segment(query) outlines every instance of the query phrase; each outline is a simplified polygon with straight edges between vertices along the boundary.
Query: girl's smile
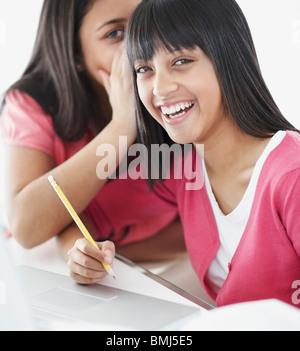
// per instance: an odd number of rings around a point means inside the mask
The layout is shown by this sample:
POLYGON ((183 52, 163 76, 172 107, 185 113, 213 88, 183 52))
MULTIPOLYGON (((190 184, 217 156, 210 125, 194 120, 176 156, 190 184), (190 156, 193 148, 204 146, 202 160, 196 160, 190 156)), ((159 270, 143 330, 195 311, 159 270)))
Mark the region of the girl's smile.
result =
POLYGON ((179 117, 183 115, 191 109, 194 105, 195 104, 194 101, 189 101, 191 102, 179 102, 172 104, 168 105, 170 106, 164 105, 158 107, 161 109, 162 114, 169 118, 173 119, 179 117))
POLYGON ((185 101, 181 102, 176 102, 171 104, 167 104, 157 105, 160 110, 163 118, 166 123, 173 125, 181 122, 181 121, 189 116, 189 113, 193 108, 195 104, 195 101, 185 101))

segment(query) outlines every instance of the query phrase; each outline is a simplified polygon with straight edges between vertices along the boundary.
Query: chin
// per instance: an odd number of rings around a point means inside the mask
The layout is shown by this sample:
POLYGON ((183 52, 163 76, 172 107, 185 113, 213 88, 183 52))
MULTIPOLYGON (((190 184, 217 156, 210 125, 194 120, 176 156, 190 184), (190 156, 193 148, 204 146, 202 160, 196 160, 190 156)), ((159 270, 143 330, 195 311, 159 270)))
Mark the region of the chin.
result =
POLYGON ((175 135, 169 134, 169 137, 175 142, 179 144, 189 144, 193 142, 189 136, 183 135, 175 135))

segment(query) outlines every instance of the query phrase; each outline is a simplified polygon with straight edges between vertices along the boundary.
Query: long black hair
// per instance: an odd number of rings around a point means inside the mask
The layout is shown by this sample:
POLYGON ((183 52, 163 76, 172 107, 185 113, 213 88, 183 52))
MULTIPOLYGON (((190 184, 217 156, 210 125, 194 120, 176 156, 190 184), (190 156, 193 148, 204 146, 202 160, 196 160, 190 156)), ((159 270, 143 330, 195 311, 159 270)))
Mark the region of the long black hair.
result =
POLYGON ((197 46, 201 48, 213 64, 220 84, 224 108, 227 115, 231 115, 241 130, 250 135, 260 138, 269 137, 280 130, 298 130, 285 119, 273 99, 263 79, 257 57, 250 30, 245 17, 235 0, 143 0, 133 14, 129 23, 127 33, 127 46, 128 54, 133 73, 136 98, 136 109, 139 132, 139 140, 147 146, 149 151, 152 143, 161 143, 165 138, 162 128, 149 114, 139 99, 136 81, 136 74, 133 68, 136 60, 151 60, 157 49, 164 48, 171 52, 182 49, 192 49, 197 46))
POLYGON ((21 78, 9 88, 6 94, 12 90, 17 89, 30 95, 40 104, 44 111, 52 117, 55 131, 62 140, 69 141, 79 140, 86 132, 90 124, 97 134, 108 122, 111 110, 106 92, 103 87, 103 98, 99 107, 99 99, 92 87, 86 71, 78 68, 82 61, 80 37, 79 32, 84 17, 94 0, 45 0, 43 5, 36 39, 30 61, 21 78))

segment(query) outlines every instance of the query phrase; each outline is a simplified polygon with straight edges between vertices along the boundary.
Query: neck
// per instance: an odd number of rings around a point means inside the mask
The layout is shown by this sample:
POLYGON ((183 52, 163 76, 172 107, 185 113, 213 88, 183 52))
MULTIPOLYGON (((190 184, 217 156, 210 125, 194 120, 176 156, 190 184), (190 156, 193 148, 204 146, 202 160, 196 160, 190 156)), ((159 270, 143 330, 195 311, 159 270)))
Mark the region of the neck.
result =
MULTIPOLYGON (((237 127, 235 123, 228 123, 227 126, 216 132, 210 139, 203 142, 204 146, 204 155, 201 155, 204 159, 206 166, 208 172, 212 174, 226 174, 226 172, 241 172, 254 167, 258 159, 268 143, 269 139, 262 139, 254 137, 244 133, 237 127)), ((200 150, 199 146, 195 145, 197 151, 200 150)))

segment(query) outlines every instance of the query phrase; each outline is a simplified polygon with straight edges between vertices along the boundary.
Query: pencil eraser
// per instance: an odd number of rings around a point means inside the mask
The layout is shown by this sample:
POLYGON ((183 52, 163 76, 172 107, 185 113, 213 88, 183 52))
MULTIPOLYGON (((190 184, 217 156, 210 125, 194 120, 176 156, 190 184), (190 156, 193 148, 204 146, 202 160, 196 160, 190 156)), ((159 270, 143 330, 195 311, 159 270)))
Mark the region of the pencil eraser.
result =
POLYGON ((55 180, 54 180, 53 176, 49 175, 51 176, 48 176, 48 179, 52 186, 55 186, 56 184, 55 180))

